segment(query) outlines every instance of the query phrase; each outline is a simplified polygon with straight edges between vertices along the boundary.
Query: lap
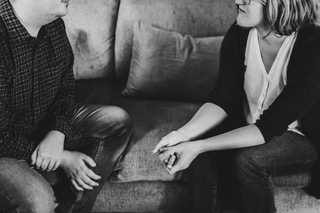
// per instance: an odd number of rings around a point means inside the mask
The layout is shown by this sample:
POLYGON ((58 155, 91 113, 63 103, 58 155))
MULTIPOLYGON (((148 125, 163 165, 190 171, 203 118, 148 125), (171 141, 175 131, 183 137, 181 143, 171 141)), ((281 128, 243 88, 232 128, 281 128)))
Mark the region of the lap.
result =
POLYGON ((317 155, 317 151, 315 145, 309 140, 306 137, 291 131, 287 131, 280 136, 275 136, 268 142, 264 144, 252 147, 245 148, 236 150, 235 158, 238 165, 242 163, 243 164, 247 164, 251 162, 257 166, 266 168, 272 175, 286 175, 292 173, 308 171, 316 164, 318 156, 317 155))
POLYGON ((77 104, 76 107, 74 116, 71 123, 72 133, 72 139, 76 139, 86 137, 98 137, 103 138, 111 136, 120 130, 127 127, 131 125, 131 122, 128 114, 122 109, 116 106, 95 105, 83 104, 77 104))
POLYGON ((37 203, 42 204, 49 206, 54 204, 54 196, 53 191, 51 187, 47 181, 37 172, 31 168, 29 164, 25 161, 15 159, 11 158, 0 158, 0 207, 3 209, 31 209, 36 208, 37 203))
MULTIPOLYGON (((310 171, 316 164, 318 157, 316 146, 306 137, 297 133, 291 131, 287 131, 280 136, 275 136, 268 142, 261 145, 239 149, 210 152, 205 154, 211 156, 211 161, 217 161, 217 158, 223 171, 224 167, 243 168, 241 164, 247 164, 251 162, 260 168, 262 167, 268 170, 273 175, 287 175, 299 172, 310 171)), ((231 119, 224 122, 216 128, 205 134, 202 138, 210 137, 230 131, 243 125, 242 122, 236 123, 231 119)))

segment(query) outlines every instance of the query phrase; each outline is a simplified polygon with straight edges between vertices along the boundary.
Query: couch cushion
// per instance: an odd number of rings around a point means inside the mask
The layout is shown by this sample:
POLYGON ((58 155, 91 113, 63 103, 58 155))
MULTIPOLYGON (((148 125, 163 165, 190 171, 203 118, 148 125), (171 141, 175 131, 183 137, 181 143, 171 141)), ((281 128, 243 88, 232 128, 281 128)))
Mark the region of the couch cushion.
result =
POLYGON ((111 180, 114 181, 120 182, 137 181, 176 181, 182 179, 181 172, 174 175, 168 174, 164 168, 164 166, 158 158, 158 155, 152 153, 153 148, 160 140, 163 137, 173 130, 177 129, 187 122, 191 118, 201 105, 200 103, 192 102, 184 102, 150 99, 139 99, 123 97, 120 92, 124 88, 125 82, 122 82, 114 87, 114 94, 118 94, 113 97, 113 104, 121 107, 127 111, 134 123, 135 135, 134 139, 135 143, 125 158, 122 170, 111 180))
POLYGON ((187 211, 185 203, 187 200, 187 188, 186 183, 178 182, 160 182, 154 181, 152 182, 136 182, 118 183, 106 182, 99 194, 97 198, 92 212, 133 212, 140 213, 142 212, 147 213, 164 212, 171 213, 185 212, 187 211))
POLYGON ((177 100, 203 101, 208 100, 210 90, 214 87, 218 74, 220 48, 223 36, 214 37, 196 38, 189 36, 182 36, 181 34, 164 30, 147 25, 141 22, 134 22, 134 34, 133 49, 130 70, 126 88, 123 92, 124 95, 134 97, 140 97, 161 98, 177 100))
POLYGON ((75 57, 74 71, 76 79, 97 78, 111 78, 114 74, 114 36, 118 10, 119 2, 118 0, 96 0, 92 1, 82 0, 78 0, 75 2, 71 1, 69 7, 69 14, 64 19, 66 24, 67 32, 75 57))
POLYGON ((191 0, 126 0, 121 1, 118 18, 116 32, 115 54, 116 64, 116 76, 119 78, 126 78, 128 74, 129 70, 132 49, 133 27, 133 22, 139 20, 157 27, 163 29, 181 33, 183 35, 190 35, 194 37, 203 37, 223 35, 234 21, 236 16, 236 8, 233 0, 197 0, 199 1, 191 0))

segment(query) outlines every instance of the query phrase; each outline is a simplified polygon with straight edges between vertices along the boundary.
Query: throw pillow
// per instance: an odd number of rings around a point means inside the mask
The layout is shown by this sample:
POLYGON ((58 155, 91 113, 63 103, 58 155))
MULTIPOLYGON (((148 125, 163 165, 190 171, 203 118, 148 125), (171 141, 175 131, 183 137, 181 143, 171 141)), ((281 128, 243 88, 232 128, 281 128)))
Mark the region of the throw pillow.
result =
POLYGON ((213 87, 217 78, 218 72, 220 47, 223 37, 221 36, 217 37, 195 38, 189 35, 183 36, 176 32, 170 32, 144 24, 141 22, 135 22, 133 28, 134 33, 133 42, 133 49, 129 75, 126 87, 123 92, 124 96, 158 98, 180 100, 203 101, 207 100, 210 91, 213 87))

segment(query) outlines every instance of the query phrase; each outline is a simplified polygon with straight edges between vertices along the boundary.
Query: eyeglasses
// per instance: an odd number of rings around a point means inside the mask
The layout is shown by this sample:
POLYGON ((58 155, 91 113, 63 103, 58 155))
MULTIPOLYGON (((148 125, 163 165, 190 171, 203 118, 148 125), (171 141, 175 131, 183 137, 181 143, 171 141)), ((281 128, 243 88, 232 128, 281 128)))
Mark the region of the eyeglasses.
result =
POLYGON ((266 4, 266 0, 236 0, 236 2, 235 0, 236 4, 246 5, 250 5, 252 1, 260 2, 263 6, 264 5, 266 4))

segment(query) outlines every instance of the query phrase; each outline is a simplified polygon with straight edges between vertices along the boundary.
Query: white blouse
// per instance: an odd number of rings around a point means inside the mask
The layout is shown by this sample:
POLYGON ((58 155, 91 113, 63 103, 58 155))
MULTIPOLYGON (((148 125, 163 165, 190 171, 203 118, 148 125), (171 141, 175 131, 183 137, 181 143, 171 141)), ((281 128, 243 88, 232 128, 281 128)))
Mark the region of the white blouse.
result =
MULTIPOLYGON (((286 37, 268 73, 264 65, 260 49, 258 38, 257 30, 253 27, 249 33, 245 55, 245 62, 246 70, 244 78, 244 88, 247 99, 244 104, 244 111, 247 123, 252 124, 256 122, 260 117, 264 110, 268 109, 268 108, 282 91, 287 82, 287 68, 292 50, 296 39, 296 33, 286 37)), ((299 128, 299 122, 295 120, 287 129, 302 134, 299 128)))

